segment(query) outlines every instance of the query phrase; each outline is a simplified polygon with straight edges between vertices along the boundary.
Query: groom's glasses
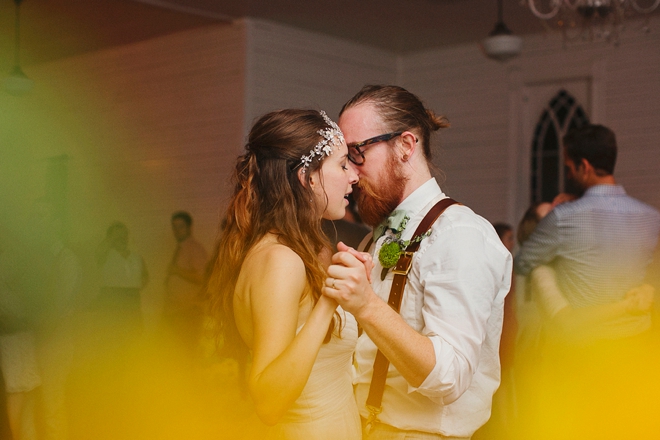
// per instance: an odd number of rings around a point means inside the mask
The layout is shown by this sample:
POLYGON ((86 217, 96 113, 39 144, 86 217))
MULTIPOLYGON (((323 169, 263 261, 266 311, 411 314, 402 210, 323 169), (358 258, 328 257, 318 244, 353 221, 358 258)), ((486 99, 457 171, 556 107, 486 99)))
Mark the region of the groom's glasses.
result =
POLYGON ((348 157, 350 161, 356 165, 363 165, 365 160, 364 156, 364 152, 367 146, 377 143, 381 142, 388 141, 400 135, 404 132, 392 132, 385 134, 381 135, 359 142, 352 143, 347 145, 348 149, 348 157))

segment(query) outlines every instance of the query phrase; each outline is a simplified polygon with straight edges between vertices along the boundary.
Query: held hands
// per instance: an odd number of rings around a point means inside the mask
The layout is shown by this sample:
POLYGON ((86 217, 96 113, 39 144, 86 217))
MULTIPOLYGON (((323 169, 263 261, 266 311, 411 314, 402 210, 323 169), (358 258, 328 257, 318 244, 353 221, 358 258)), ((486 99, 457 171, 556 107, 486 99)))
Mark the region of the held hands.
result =
POLYGON ((623 300, 626 306, 627 313, 635 315, 639 315, 648 313, 652 305, 655 291, 654 287, 648 284, 644 284, 628 291, 623 300))
POLYGON ((347 246, 342 242, 337 243, 337 248, 339 252, 347 252, 351 254, 364 264, 364 267, 368 281, 371 282, 371 272, 374 266, 373 262, 372 257, 369 253, 365 252, 360 252, 351 247, 347 246))
POLYGON ((324 295, 337 301, 343 308, 356 316, 368 305, 369 301, 377 298, 371 288, 371 271, 374 265, 370 254, 357 251, 340 242, 337 246, 338 251, 332 258, 332 263, 328 270, 329 277, 323 290, 324 295))

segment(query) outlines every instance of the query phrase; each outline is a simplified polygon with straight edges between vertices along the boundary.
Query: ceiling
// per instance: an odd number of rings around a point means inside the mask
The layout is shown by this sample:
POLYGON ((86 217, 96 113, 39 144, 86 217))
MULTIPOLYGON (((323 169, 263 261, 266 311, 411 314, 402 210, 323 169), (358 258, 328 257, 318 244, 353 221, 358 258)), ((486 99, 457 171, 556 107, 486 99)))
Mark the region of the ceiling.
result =
MULTIPOLYGON (((497 0, 240 0, 236 1, 210 0, 135 0, 143 3, 192 8, 206 15, 231 18, 249 16, 267 19, 301 28, 332 35, 398 52, 409 52, 427 48, 479 40, 486 36, 493 27, 497 17, 497 0)), ((504 19, 518 34, 543 31, 542 25, 526 8, 520 5, 520 0, 504 0, 504 19)))
MULTIPOLYGON (((216 25, 247 16, 262 18, 313 31, 332 35, 396 52, 403 53, 467 42, 476 42, 485 37, 493 27, 497 16, 497 0, 138 0, 22 0, 20 8, 21 64, 25 66, 147 39, 200 26, 216 25)), ((15 0, 0 0, 0 69, 6 71, 13 65, 14 45, 15 0)), ((539 32, 544 29, 540 22, 516 0, 504 0, 504 20, 517 35, 539 32)))

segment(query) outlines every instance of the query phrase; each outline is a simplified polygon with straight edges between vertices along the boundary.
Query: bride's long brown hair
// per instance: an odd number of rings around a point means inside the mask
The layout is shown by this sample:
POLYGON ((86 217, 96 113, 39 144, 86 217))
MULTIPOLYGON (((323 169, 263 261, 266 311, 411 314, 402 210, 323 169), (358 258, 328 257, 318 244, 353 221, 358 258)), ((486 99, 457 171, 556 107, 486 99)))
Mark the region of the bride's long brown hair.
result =
MULTIPOLYGON (((301 183, 298 175, 301 156, 307 155, 322 138, 318 131, 328 127, 319 111, 289 109, 269 113, 261 117, 253 126, 249 135, 245 154, 238 158, 233 177, 235 187, 223 221, 225 226, 217 245, 217 253, 207 285, 207 292, 211 315, 216 325, 216 331, 222 351, 227 355, 245 360, 248 350, 237 329, 234 317, 233 304, 235 286, 244 260, 250 249, 267 233, 276 233, 279 242, 291 249, 299 255, 305 266, 308 289, 315 303, 320 296, 326 273, 318 255, 331 246, 321 229, 322 210, 316 206, 314 193, 309 184, 309 175, 320 167, 322 161, 314 159, 304 172, 306 186, 301 183)), ((334 324, 333 318, 326 340, 330 337, 334 324)))

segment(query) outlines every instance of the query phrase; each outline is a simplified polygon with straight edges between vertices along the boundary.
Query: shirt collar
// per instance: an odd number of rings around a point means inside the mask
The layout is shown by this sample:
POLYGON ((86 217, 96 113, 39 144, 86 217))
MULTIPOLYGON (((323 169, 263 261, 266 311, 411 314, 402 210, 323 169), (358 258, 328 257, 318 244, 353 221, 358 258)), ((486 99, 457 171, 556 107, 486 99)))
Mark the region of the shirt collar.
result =
POLYGON ((397 206, 396 210, 403 211, 411 218, 425 207, 428 203, 430 197, 443 194, 435 178, 432 178, 428 180, 414 191, 397 206))
POLYGON ((626 195, 624 188, 620 185, 601 184, 599 185, 595 185, 587 189, 584 196, 617 196, 626 195))
POLYGON ((391 228, 398 229, 404 217, 411 218, 423 209, 428 203, 429 198, 443 194, 435 178, 431 178, 419 187, 400 203, 394 211, 379 225, 374 230, 374 236, 376 240, 383 235, 387 228, 391 228))

